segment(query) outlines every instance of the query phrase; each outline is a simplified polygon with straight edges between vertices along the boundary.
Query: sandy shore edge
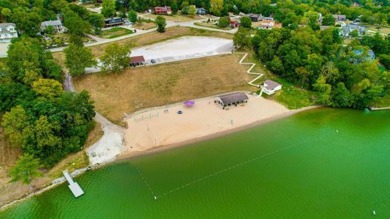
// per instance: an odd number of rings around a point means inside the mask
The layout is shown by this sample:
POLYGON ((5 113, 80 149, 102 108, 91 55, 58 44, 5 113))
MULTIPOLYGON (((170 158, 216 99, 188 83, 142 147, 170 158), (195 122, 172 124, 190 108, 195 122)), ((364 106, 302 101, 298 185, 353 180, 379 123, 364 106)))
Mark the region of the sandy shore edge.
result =
POLYGON ((141 157, 146 155, 153 154, 161 152, 166 151, 200 142, 220 137, 252 128, 269 123, 270 122, 289 117, 298 113, 314 109, 320 108, 323 106, 310 106, 294 110, 291 110, 283 114, 255 121, 249 124, 244 125, 227 130, 209 134, 205 136, 189 139, 182 141, 170 144, 156 146, 143 151, 128 152, 124 152, 118 156, 116 160, 111 163, 121 162, 128 159, 137 157, 141 157))

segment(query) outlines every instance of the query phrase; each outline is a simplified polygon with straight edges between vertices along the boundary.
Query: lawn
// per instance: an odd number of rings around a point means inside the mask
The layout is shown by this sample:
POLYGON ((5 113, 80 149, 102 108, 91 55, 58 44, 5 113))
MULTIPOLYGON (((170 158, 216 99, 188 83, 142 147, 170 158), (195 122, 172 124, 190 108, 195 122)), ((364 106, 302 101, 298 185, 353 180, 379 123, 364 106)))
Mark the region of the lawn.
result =
POLYGON ((209 23, 205 22, 197 22, 193 24, 197 26, 198 26, 211 28, 223 30, 231 30, 232 28, 230 27, 222 28, 217 25, 217 24, 210 22, 209 23))
POLYGON ((113 28, 105 30, 103 30, 100 36, 102 38, 104 38, 109 39, 118 37, 131 34, 134 32, 131 30, 120 27, 113 27, 113 28))
POLYGON ((263 94, 263 97, 267 97, 266 98, 275 100, 280 103, 287 107, 289 109, 298 109, 304 107, 315 105, 315 93, 304 89, 299 88, 288 82, 280 78, 273 78, 275 81, 283 85, 281 91, 279 91, 272 96, 267 96, 267 94, 263 94))
POLYGON ((389 34, 390 34, 390 27, 388 26, 380 26, 379 30, 378 27, 379 26, 371 25, 363 25, 366 26, 368 30, 375 32, 378 32, 383 35, 386 36, 389 34))
POLYGON ((88 75, 74 79, 74 84, 77 90, 87 90, 95 102, 96 110, 115 123, 120 123, 122 116, 126 113, 134 112, 141 109, 183 101, 189 99, 197 98, 214 95, 231 91, 244 90, 256 91, 257 89, 246 84, 253 77, 245 73, 248 68, 237 63, 243 55, 239 54, 229 55, 210 57, 144 67, 130 68, 119 74, 108 74, 100 73, 88 75))
MULTIPOLYGON (((208 36, 232 39, 233 35, 231 34, 219 32, 203 30, 193 28, 183 27, 171 27, 166 29, 166 32, 164 33, 153 32, 132 37, 121 40, 116 41, 117 44, 123 45, 127 43, 133 43, 135 47, 138 47, 152 44, 171 39, 178 38, 184 36, 208 36)), ((108 44, 103 44, 90 47, 95 57, 99 57, 104 54, 105 49, 110 43, 106 43, 108 44)), ((64 64, 65 56, 63 52, 56 52, 52 54, 57 60, 59 64, 64 64)))
POLYGON ((153 22, 138 22, 132 26, 133 28, 143 30, 147 30, 151 29, 156 28, 156 24, 153 22))

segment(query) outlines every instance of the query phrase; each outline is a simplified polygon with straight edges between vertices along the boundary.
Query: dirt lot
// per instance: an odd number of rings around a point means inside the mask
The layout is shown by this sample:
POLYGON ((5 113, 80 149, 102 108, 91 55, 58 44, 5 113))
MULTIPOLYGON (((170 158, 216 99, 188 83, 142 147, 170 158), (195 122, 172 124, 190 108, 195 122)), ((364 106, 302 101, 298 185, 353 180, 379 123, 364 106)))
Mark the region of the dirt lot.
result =
POLYGON ((122 73, 118 74, 109 74, 99 73, 85 76, 78 78, 74 78, 74 84, 77 90, 86 89, 95 101, 96 110, 114 122, 119 123, 125 112, 127 113, 154 106, 158 106, 190 99, 213 95, 225 92, 240 90, 246 90, 253 89, 246 83, 252 78, 246 74, 247 66, 243 66, 238 63, 242 55, 236 54, 203 58, 145 67, 129 68, 122 73))
MULTIPOLYGON (((152 44, 167 40, 176 38, 184 36, 210 36, 223 38, 228 39, 232 39, 233 35, 228 33, 216 32, 209 31, 190 28, 184 27, 170 27, 172 28, 167 28, 165 33, 154 32, 133 37, 122 40, 115 42, 121 45, 128 43, 133 43, 134 47, 138 47, 152 44)), ((104 44, 90 47, 95 57, 99 57, 104 54, 104 49, 110 44, 104 44)), ((64 63, 65 57, 63 52, 57 52, 52 55, 57 59, 60 64, 64 63)))

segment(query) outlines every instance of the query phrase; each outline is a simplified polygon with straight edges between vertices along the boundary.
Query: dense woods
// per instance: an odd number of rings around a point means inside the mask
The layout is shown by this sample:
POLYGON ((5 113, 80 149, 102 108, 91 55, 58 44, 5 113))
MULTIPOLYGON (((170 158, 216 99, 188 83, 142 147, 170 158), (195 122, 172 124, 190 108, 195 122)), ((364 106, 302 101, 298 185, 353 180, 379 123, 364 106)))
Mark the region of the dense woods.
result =
POLYGON ((251 44, 254 51, 261 61, 274 73, 290 81, 303 88, 317 91, 318 95, 317 103, 335 107, 339 107, 364 108, 374 101, 384 96, 390 87, 390 80, 388 71, 381 70, 377 59, 372 60, 368 53, 370 46, 379 54, 379 57, 384 56, 384 60, 388 60, 388 56, 390 49, 390 41, 389 37, 383 38, 378 35, 371 37, 367 36, 360 40, 358 39, 353 40, 349 45, 343 45, 343 40, 339 35, 338 28, 331 28, 321 31, 315 31, 308 27, 301 27, 294 29, 285 28, 269 30, 258 30, 256 35, 251 40, 251 44))
POLYGON ((26 37, 22 37, 11 45, 8 52, 8 59, 1 69, 0 86, 0 111, 4 112, 2 124, 5 133, 8 137, 10 142, 16 147, 21 147, 24 153, 39 158, 40 162, 45 166, 51 166, 57 162, 67 154, 78 151, 82 148, 92 125, 91 121, 95 114, 93 104, 87 92, 83 91, 78 94, 64 91, 62 86, 63 78, 60 67, 54 61, 50 52, 44 50, 38 40, 26 37))

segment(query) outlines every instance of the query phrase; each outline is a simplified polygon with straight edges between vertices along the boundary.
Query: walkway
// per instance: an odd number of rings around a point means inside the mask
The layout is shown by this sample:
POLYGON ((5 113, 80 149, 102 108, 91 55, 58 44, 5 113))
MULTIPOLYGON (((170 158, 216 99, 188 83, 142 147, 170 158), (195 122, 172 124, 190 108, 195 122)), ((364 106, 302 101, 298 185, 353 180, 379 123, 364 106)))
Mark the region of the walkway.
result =
POLYGON ((258 76, 249 82, 248 83, 249 85, 254 86, 258 88, 262 85, 260 84, 255 84, 254 82, 261 78, 264 74, 256 72, 251 72, 252 70, 256 65, 256 64, 251 62, 245 63, 243 61, 248 55, 248 53, 237 53, 240 54, 244 54, 244 55, 239 62, 239 64, 246 65, 251 65, 251 66, 247 71, 246 73, 249 74, 253 75, 257 75, 258 76))

